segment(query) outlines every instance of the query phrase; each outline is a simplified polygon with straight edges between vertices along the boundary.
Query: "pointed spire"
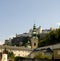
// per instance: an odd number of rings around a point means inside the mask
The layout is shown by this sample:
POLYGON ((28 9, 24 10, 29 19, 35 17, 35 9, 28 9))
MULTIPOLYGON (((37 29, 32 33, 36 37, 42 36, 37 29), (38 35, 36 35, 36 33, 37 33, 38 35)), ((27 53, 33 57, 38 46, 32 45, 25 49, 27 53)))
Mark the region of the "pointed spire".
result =
POLYGON ((36 25, 34 23, 33 28, 33 30, 36 29, 36 25))
POLYGON ((32 36, 36 37, 35 36, 37 35, 36 30, 36 25, 34 23, 33 27, 32 36))

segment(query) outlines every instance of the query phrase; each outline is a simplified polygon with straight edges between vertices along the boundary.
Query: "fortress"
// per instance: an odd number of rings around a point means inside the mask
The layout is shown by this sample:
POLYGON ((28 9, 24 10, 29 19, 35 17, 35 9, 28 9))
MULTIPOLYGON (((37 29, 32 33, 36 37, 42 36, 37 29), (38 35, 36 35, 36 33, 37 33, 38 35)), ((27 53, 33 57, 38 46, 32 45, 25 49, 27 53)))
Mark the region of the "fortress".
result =
POLYGON ((32 30, 31 28, 28 33, 18 34, 16 34, 16 37, 10 38, 7 40, 5 40, 5 45, 7 45, 12 46, 10 45, 15 46, 24 46, 24 42, 27 41, 27 45, 25 46, 28 48, 30 48, 34 45, 31 46, 32 43, 36 44, 34 42, 38 43, 38 41, 32 41, 30 41, 34 39, 34 37, 35 37, 35 40, 37 40, 38 37, 37 36, 39 36, 39 40, 40 39, 46 36, 46 34, 50 32, 52 29, 53 31, 53 28, 47 29, 42 29, 42 27, 40 25, 37 29, 36 26, 34 23, 32 30), (16 45, 16 43, 17 43, 17 44, 16 45), (35 36, 34 36, 34 35, 35 35, 35 36))

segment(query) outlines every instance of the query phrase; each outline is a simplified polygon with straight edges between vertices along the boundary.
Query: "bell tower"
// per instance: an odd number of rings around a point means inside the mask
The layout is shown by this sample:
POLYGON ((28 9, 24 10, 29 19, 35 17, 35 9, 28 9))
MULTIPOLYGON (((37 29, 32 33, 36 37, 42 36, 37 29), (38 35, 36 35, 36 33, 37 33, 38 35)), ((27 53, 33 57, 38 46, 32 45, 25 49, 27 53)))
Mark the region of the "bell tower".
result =
POLYGON ((34 23, 32 33, 31 44, 31 48, 35 49, 36 48, 38 47, 38 39, 36 29, 36 27, 34 23))

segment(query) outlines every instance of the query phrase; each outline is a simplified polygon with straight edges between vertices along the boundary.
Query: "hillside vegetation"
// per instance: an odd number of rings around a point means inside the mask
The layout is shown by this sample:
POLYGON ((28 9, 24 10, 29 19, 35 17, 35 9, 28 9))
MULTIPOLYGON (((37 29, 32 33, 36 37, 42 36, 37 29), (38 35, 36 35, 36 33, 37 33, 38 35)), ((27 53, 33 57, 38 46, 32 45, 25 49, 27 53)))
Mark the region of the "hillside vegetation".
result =
POLYGON ((40 40, 39 41, 39 47, 43 46, 50 45, 58 43, 60 43, 60 29, 55 29, 57 30, 53 30, 46 35, 45 37, 40 40))

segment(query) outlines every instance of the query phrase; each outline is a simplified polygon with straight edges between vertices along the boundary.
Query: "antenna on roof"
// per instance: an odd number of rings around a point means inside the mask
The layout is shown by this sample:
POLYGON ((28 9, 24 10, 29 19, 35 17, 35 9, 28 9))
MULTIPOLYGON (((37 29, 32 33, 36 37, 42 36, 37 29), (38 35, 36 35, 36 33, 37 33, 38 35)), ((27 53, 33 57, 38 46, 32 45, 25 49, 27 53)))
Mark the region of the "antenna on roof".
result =
POLYGON ((36 25, 36 21, 34 19, 34 25, 36 25))
POLYGON ((34 19, 34 23, 35 25, 35 21, 34 19))

